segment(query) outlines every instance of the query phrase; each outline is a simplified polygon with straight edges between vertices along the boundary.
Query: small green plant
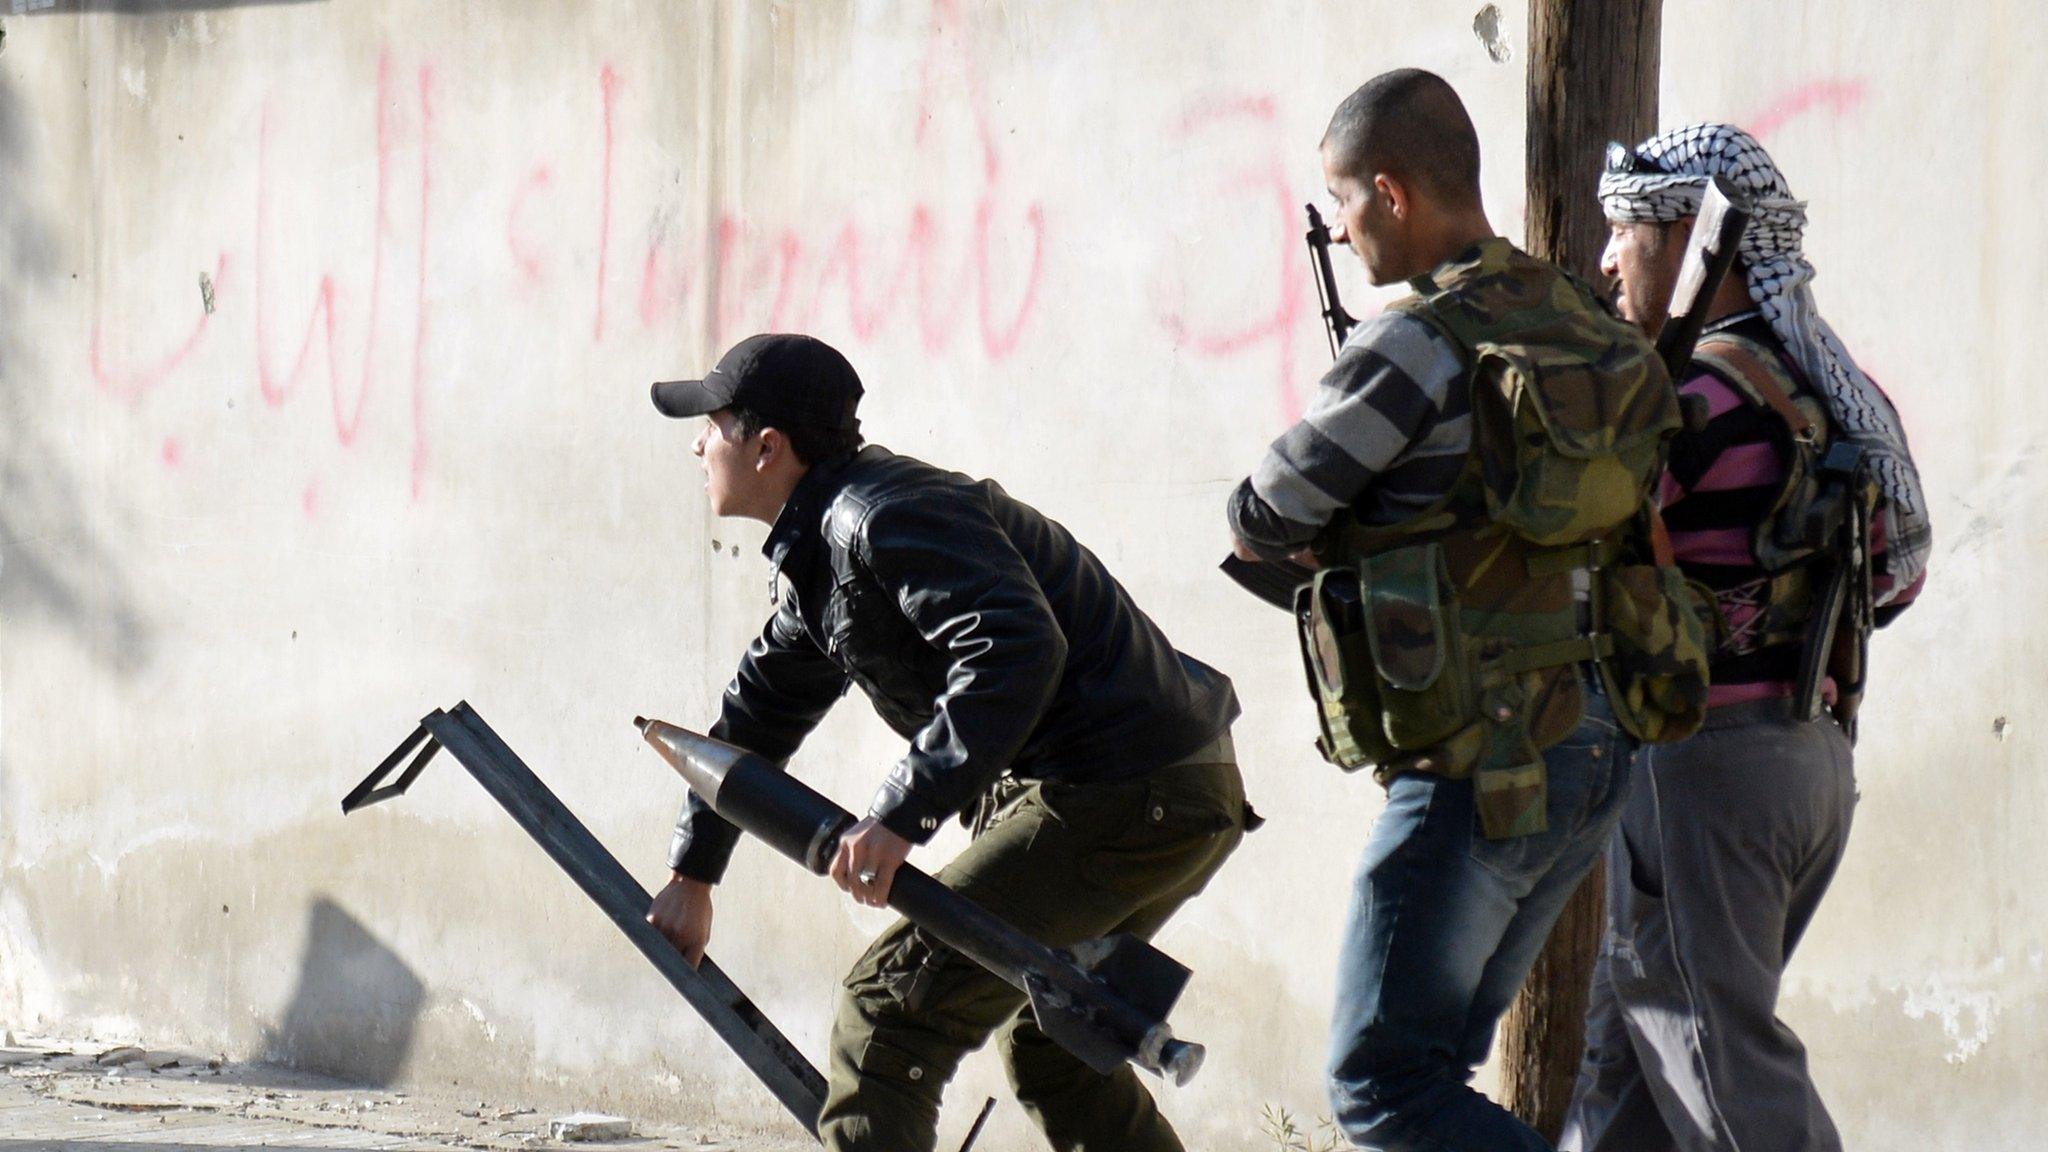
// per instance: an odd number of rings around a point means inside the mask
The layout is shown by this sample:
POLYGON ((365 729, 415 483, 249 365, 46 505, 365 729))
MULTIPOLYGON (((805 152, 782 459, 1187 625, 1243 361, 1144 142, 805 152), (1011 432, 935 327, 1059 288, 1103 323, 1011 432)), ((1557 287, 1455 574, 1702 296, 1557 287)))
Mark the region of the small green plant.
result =
POLYGON ((1318 1116, 1312 1131, 1306 1130, 1284 1106, 1266 1104, 1261 1109, 1261 1131, 1272 1143, 1274 1148, 1291 1152, 1333 1152, 1352 1147, 1343 1138, 1330 1116, 1318 1116))

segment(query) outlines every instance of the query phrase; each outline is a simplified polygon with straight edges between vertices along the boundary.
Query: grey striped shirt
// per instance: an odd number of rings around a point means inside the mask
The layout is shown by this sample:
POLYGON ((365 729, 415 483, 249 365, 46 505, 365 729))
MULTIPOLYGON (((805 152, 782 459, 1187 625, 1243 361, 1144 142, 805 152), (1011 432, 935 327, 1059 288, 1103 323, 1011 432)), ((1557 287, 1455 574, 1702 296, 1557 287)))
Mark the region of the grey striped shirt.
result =
POLYGON ((1386 311, 1360 324, 1320 383, 1304 417, 1274 442, 1253 473, 1231 493, 1228 512, 1232 532, 1267 559, 1280 559, 1300 550, 1341 510, 1351 506, 1366 524, 1393 524, 1425 508, 1446 494, 1463 466, 1471 438, 1467 372, 1459 349, 1429 323, 1402 312, 1386 311))

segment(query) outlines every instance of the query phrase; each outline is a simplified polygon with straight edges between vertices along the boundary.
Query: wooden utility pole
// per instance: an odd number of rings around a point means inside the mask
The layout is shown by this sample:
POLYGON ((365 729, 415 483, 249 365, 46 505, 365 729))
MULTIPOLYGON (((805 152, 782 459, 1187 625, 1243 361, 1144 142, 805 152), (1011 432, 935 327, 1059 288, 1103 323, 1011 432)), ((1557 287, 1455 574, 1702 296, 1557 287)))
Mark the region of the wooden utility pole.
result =
MULTIPOLYGON (((1527 249, 1533 254, 1556 262, 1596 283, 1605 283, 1596 268, 1608 232, 1594 190, 1608 141, 1638 142, 1656 129, 1662 0, 1530 0, 1527 134, 1527 249)), ((1597 867, 1565 909, 1525 985, 1501 1024, 1502 1092, 1507 1107, 1554 1142, 1558 1137, 1582 1053, 1584 1017, 1592 968, 1603 927, 1602 872, 1597 867)))
POLYGON ((1527 148, 1528 251, 1597 279, 1597 265, 1607 229, 1594 192, 1607 142, 1617 140, 1633 145, 1655 131, 1657 118, 1662 0, 1530 0, 1527 148))

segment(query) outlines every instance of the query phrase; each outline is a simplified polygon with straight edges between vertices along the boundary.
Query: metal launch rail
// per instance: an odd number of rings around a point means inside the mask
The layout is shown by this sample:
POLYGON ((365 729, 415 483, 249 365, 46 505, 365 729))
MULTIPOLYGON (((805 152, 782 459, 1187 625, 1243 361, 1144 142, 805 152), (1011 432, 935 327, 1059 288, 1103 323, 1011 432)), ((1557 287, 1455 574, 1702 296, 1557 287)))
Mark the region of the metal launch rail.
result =
POLYGON ((441 747, 449 752, 586 893, 806 1130, 815 1137, 827 1085, 817 1070, 707 955, 696 969, 645 918, 652 897, 465 701, 446 711, 437 709, 425 717, 411 735, 341 802, 344 815, 404 794, 441 747), (409 754, 413 757, 400 773, 399 767, 409 754))

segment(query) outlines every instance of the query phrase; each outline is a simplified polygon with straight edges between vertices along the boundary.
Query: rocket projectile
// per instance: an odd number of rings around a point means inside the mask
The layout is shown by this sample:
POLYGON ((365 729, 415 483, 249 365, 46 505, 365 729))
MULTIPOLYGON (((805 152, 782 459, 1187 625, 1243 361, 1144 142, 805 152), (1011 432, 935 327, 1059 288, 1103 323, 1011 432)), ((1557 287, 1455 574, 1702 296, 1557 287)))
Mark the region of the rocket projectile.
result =
MULTIPOLYGON (((1189 970, 1142 940, 1121 934, 1056 950, 1040 943, 917 868, 904 863, 895 874, 887 903, 917 926, 1025 993, 1043 1033, 1097 1071, 1107 1074, 1126 1061, 1183 1085, 1198 1071, 1205 1053, 1201 1045, 1175 1038, 1165 1020, 1189 978, 1189 970)), ((755 754, 659 720, 634 719, 647 741, 719 815, 816 873, 827 873, 841 836, 857 821, 849 812, 755 754)))

